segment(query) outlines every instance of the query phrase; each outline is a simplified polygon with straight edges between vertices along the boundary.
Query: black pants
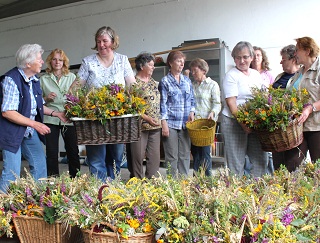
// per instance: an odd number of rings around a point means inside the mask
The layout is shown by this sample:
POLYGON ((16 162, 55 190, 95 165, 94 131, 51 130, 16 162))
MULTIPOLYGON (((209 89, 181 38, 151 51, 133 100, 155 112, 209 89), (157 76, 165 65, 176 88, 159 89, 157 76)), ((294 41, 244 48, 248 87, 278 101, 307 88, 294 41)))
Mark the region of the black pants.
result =
POLYGON ((65 148, 67 155, 70 177, 75 177, 78 171, 80 171, 80 167, 79 152, 77 144, 76 131, 74 126, 64 126, 60 125, 46 124, 52 131, 46 137, 46 142, 47 170, 48 176, 59 175, 59 164, 58 160, 59 148, 59 140, 60 130, 65 144, 65 148))
POLYGON ((302 144, 301 144, 297 147, 283 152, 277 153, 272 153, 273 157, 274 168, 275 170, 279 168, 281 164, 286 166, 286 167, 290 173, 291 172, 298 168, 307 155, 307 151, 309 150, 311 159, 313 162, 317 162, 315 161, 320 158, 320 131, 314 131, 310 132, 304 132, 303 134, 304 138, 302 144))

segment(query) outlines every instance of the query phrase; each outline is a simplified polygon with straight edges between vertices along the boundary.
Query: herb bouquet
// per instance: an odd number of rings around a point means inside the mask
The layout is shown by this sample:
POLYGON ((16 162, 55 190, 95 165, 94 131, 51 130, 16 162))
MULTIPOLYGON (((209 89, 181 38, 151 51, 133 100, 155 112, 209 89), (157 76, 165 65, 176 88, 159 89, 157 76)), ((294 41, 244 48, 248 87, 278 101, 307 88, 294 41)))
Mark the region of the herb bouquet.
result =
POLYGON ((146 107, 146 103, 142 96, 143 91, 132 85, 128 90, 121 85, 113 84, 111 85, 107 85, 100 88, 93 88, 89 89, 85 88, 77 90, 72 93, 66 95, 67 100, 65 105, 66 115, 74 122, 77 132, 78 144, 99 144, 120 143, 124 143, 136 141, 140 138, 140 115, 144 113, 146 107))
POLYGON ((253 98, 238 107, 237 120, 256 132, 260 140, 263 150, 274 152, 278 152, 290 149, 299 145, 302 141, 303 137, 302 132, 302 125, 298 124, 297 119, 301 113, 306 104, 308 104, 309 99, 309 95, 306 89, 298 90, 292 89, 294 90, 276 89, 271 87, 267 89, 252 88, 252 92, 253 98))

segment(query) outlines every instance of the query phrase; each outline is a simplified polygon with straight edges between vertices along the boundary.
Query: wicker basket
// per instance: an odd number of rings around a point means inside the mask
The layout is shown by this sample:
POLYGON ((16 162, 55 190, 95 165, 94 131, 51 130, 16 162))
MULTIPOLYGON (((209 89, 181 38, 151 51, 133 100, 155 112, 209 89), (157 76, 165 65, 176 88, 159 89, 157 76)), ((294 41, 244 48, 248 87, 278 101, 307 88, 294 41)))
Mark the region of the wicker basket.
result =
POLYGON ((21 243, 80 243, 84 242, 81 230, 77 227, 65 226, 60 222, 56 222, 53 224, 49 224, 43 220, 44 219, 39 217, 21 216, 17 216, 13 218, 13 222, 16 229, 17 234, 21 243))
POLYGON ((292 148, 296 147, 302 143, 303 139, 303 126, 298 124, 297 120, 294 121, 294 122, 287 127, 286 131, 281 130, 283 129, 278 129, 273 132, 263 131, 255 131, 260 141, 263 150, 269 152, 280 152, 292 149, 292 148))
POLYGON ((117 231, 116 227, 111 225, 107 223, 101 223, 99 224, 105 225, 112 229, 115 232, 109 232, 99 233, 93 232, 93 230, 96 225, 93 225, 91 230, 82 230, 83 234, 84 242, 87 243, 152 243, 153 241, 153 233, 137 233, 132 236, 128 237, 128 239, 126 239, 120 236, 116 233, 117 231))
POLYGON ((77 140, 79 145, 82 144, 92 145, 107 144, 128 143, 138 141, 140 137, 141 133, 141 120, 140 115, 126 115, 124 116, 114 117, 110 119, 107 119, 106 124, 102 125, 100 121, 81 118, 71 118, 75 126, 77 135, 77 140))
POLYGON ((214 120, 206 119, 201 119, 203 118, 195 120, 192 122, 187 122, 186 124, 192 144, 196 146, 208 146, 214 143, 214 142, 216 123, 214 120))

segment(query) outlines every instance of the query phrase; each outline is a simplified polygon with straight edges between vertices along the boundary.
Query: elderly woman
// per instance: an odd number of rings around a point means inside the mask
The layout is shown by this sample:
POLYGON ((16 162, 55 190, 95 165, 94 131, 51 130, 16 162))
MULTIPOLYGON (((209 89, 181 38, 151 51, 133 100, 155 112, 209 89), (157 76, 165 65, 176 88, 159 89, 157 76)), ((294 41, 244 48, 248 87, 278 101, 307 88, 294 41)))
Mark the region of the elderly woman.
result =
MULTIPOLYGON (((92 49, 98 52, 83 58, 78 74, 80 80, 76 80, 72 85, 71 90, 78 86, 97 87, 101 87, 108 84, 120 84, 129 86, 135 82, 134 74, 127 56, 120 54, 114 51, 119 47, 119 37, 113 29, 109 27, 103 26, 96 31, 95 38, 95 45, 92 49)), ((123 156, 124 148, 124 144, 110 144, 106 145, 86 145, 87 156, 90 172, 98 178, 104 181, 106 176, 115 179, 114 166, 115 161, 116 174, 119 175, 123 156)))
POLYGON ((226 157, 228 166, 232 173, 243 176, 244 172, 245 158, 246 154, 252 163, 251 173, 255 177, 260 177, 267 173, 268 157, 267 153, 262 150, 260 143, 256 135, 249 130, 244 124, 237 122, 236 118, 238 109, 238 105, 242 104, 252 97, 251 87, 261 87, 263 83, 261 76, 258 71, 250 68, 250 64, 253 59, 254 51, 252 45, 248 42, 242 41, 237 44, 232 51, 232 56, 236 65, 237 66, 228 71, 223 81, 223 91, 226 104, 222 111, 223 116, 222 117, 221 127, 225 142, 226 157))
POLYGON ((161 132, 160 109, 160 93, 158 89, 159 82, 156 81, 151 77, 154 69, 154 56, 149 53, 142 53, 136 57, 135 62, 137 73, 135 77, 137 84, 135 85, 143 90, 143 97, 147 104, 146 112, 142 116, 142 128, 141 137, 139 141, 130 144, 131 156, 131 177, 144 178, 142 177, 150 178, 157 175, 160 165, 160 146, 161 132), (146 170, 144 175, 143 161, 146 157, 146 170))
MULTIPOLYGON (((47 67, 46 70, 46 74, 41 76, 40 81, 44 99, 46 102, 46 106, 56 111, 64 111, 65 95, 76 77, 74 74, 69 71, 69 60, 64 51, 59 49, 54 49, 48 56, 46 60, 47 67)), ((79 153, 78 149, 76 131, 72 123, 62 123, 56 117, 44 116, 44 123, 51 129, 51 133, 46 135, 46 146, 47 168, 48 175, 59 175, 59 166, 58 162, 59 146, 59 139, 60 131, 64 142, 67 155, 69 172, 71 177, 75 177, 80 169, 79 153)))
MULTIPOLYGON (((205 60, 197 58, 192 60, 190 64, 191 73, 194 79, 193 85, 194 91, 194 95, 196 103, 195 116, 198 117, 205 118, 217 121, 221 108, 220 95, 220 89, 218 83, 205 75, 209 72, 209 66, 205 60)), ((198 171, 201 165, 205 170, 205 175, 210 176, 212 172, 211 145, 202 147, 191 145, 191 151, 193 159, 193 167, 194 171, 198 171)))
POLYGON ((161 97, 160 104, 161 121, 162 127, 163 145, 165 156, 165 160, 168 166, 168 173, 169 173, 175 176, 178 174, 188 175, 190 166, 190 140, 186 126, 186 122, 194 119, 195 104, 192 85, 190 79, 182 74, 182 71, 184 67, 185 59, 185 55, 180 51, 171 51, 167 58, 167 66, 169 67, 169 71, 167 75, 163 77, 159 85, 159 89, 161 97))
POLYGON ((263 86, 264 84, 267 88, 268 87, 273 84, 274 80, 274 78, 270 71, 269 62, 266 53, 261 47, 253 46, 254 52, 254 57, 252 62, 251 63, 251 68, 255 69, 259 72, 261 76, 263 81, 263 86))
POLYGON ((309 150, 311 160, 315 162, 316 160, 320 158, 320 151, 319 147, 320 141, 320 112, 319 114, 320 106, 320 61, 319 57, 320 51, 319 47, 312 37, 304 37, 296 39, 296 51, 295 56, 298 64, 302 65, 300 69, 296 73, 292 79, 292 83, 288 85, 289 89, 295 88, 296 89, 306 89, 310 95, 310 102, 305 105, 301 115, 298 119, 300 123, 303 123, 303 136, 304 138, 302 144, 295 148, 284 152, 284 158, 283 164, 287 167, 289 171, 293 171, 299 166, 309 150))
POLYGON ((16 62, 17 66, 0 77, 1 84, 0 87, 0 96, 1 108, 0 125, 1 129, 0 136, 0 147, 3 157, 3 168, 0 180, 0 191, 6 192, 8 186, 10 182, 15 180, 16 176, 20 176, 21 164, 21 154, 29 163, 30 171, 35 179, 47 177, 46 158, 41 141, 44 142, 45 138, 44 136, 50 133, 50 128, 43 124, 43 114, 58 117, 66 123, 67 120, 63 112, 59 112, 43 106, 42 92, 39 81, 35 74, 40 73, 43 62, 42 58, 43 50, 41 46, 37 44, 25 44, 19 48, 16 54, 16 62))
POLYGON ((280 54, 282 58, 280 64, 282 65, 283 71, 283 72, 278 75, 275 79, 275 81, 272 86, 274 88, 281 88, 285 89, 287 86, 287 84, 290 84, 294 75, 298 70, 300 66, 297 62, 297 60, 295 54, 296 49, 295 45, 290 45, 283 47, 280 52, 280 54))

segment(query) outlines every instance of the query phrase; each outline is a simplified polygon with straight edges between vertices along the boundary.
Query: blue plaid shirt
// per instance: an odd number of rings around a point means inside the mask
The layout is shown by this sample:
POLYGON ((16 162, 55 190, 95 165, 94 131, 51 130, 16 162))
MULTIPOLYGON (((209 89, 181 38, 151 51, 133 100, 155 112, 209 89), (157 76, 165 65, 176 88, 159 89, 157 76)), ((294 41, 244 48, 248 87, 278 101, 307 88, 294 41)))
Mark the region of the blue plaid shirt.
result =
POLYGON ((185 128, 185 124, 191 111, 195 112, 195 104, 193 90, 191 80, 187 77, 181 74, 180 75, 180 85, 176 80, 170 72, 163 78, 159 84, 159 90, 161 95, 160 106, 161 120, 167 120, 168 127, 179 130, 185 128))
MULTIPOLYGON (((19 97, 20 93, 17 86, 11 77, 5 76, 5 77, 2 83, 3 93, 3 100, 1 108, 2 113, 3 112, 13 110, 17 111, 19 106, 19 97)), ((32 79, 37 80, 39 79, 35 76, 30 77, 30 79, 27 78, 22 69, 18 69, 21 74, 27 83, 29 83, 30 88, 31 104, 31 113, 30 118, 31 120, 35 120, 35 116, 37 115, 37 109, 36 111, 37 105, 36 100, 35 100, 32 88, 32 79)), ((30 127, 27 127, 26 131, 24 136, 27 137, 33 134, 34 129, 30 127)))

